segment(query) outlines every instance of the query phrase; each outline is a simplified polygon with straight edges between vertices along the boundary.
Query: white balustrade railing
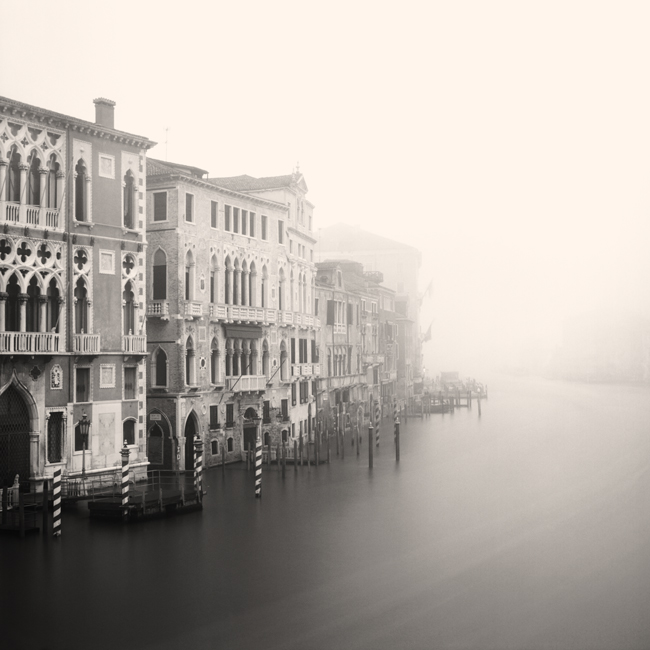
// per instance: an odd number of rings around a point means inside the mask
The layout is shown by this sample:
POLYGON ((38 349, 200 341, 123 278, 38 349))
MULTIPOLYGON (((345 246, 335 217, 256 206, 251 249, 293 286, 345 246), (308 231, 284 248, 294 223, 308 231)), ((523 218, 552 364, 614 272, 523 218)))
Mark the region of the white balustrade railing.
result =
POLYGON ((226 389, 235 392, 254 391, 262 391, 266 389, 267 378, 263 375, 244 375, 240 377, 230 377, 226 378, 226 389))
POLYGON ((128 353, 144 353, 147 351, 146 340, 146 335, 124 335, 122 338, 122 351, 128 353))
POLYGON ((12 202, 0 201, 0 219, 11 223, 22 224, 35 227, 44 227, 50 229, 59 229, 59 209, 29 205, 12 202))
POLYGON ((168 317, 169 313, 169 305, 168 301, 164 300, 154 300, 148 302, 147 309, 147 316, 158 317, 168 317))
POLYGON ((96 354, 100 352, 100 334, 73 334, 73 345, 74 351, 83 354, 96 354))
POLYGON ((209 315, 211 319, 226 319, 227 315, 226 305, 222 304, 210 304, 209 311, 209 315))
POLYGON ((61 351, 60 344, 60 335, 56 333, 10 332, 0 332, 0 352, 9 353, 51 353, 61 351))
POLYGON ((184 307, 184 315, 194 317, 201 317, 203 314, 203 304, 198 301, 186 301, 184 307))

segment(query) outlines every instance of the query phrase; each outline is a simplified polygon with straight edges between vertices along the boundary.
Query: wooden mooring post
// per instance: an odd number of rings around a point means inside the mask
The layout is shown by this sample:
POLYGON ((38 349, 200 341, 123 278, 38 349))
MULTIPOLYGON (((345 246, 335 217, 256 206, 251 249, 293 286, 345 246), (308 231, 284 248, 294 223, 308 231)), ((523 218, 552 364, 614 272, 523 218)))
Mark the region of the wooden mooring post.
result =
POLYGON ((294 439, 293 449, 294 451, 294 471, 297 471, 298 453, 298 444, 296 440, 294 439))
POLYGON ((478 412, 479 418, 481 415, 481 402, 480 395, 477 401, 478 403, 478 412))
POLYGON ((400 458, 400 424, 398 418, 395 423, 395 446, 396 462, 399 462, 400 458))
POLYGON ((226 453, 226 449, 225 445, 221 445, 222 451, 222 460, 221 464, 222 470, 222 476, 225 476, 225 465, 226 453))
POLYGON ((47 538, 49 531, 49 494, 48 481, 46 478, 43 482, 42 503, 42 528, 43 536, 47 538))
POLYGON ((282 444, 282 477, 284 478, 286 474, 286 444, 284 441, 282 444))
POLYGON ((368 430, 369 442, 368 446, 369 450, 369 468, 373 468, 374 461, 373 456, 374 445, 372 443, 374 430, 372 424, 370 424, 368 430))

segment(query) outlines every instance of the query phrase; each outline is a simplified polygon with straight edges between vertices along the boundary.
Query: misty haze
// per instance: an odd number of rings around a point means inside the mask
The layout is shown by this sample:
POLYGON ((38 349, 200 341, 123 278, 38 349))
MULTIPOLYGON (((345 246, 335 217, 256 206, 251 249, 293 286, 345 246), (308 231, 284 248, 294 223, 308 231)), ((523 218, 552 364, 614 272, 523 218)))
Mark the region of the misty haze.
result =
POLYGON ((6 35, 0 44, 0 362, 0 647, 30 650, 228 648, 296 649, 647 650, 650 646, 650 296, 650 90, 650 7, 638 2, 410 1, 385 5, 367 2, 131 3, 89 4, 77 0, 13 5, 0 0, 6 35))

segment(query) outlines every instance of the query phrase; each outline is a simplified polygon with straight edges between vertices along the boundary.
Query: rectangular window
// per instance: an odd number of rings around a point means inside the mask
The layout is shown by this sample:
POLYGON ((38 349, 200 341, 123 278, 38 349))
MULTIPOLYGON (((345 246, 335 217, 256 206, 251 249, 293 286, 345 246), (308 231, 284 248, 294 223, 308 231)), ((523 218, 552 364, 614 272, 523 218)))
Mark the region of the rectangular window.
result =
POLYGON ((136 367, 124 367, 124 400, 132 399, 136 399, 136 367))
POLYGON ((282 399, 281 402, 281 409, 282 417, 283 421, 287 421, 289 420, 288 407, 288 399, 282 399))
POLYGON ((90 402, 90 368, 76 368, 75 381, 76 386, 75 391, 75 402, 90 402))
POLYGON ((49 463, 57 463, 62 461, 63 435, 63 412, 50 412, 48 420, 47 459, 49 463))
POLYGON ((153 221, 167 221, 167 192, 160 192, 158 193, 154 193, 154 206, 153 221))
POLYGON ((230 232, 231 230, 231 206, 227 205, 224 205, 224 230, 230 232))
POLYGON ((233 232, 238 234, 239 230, 239 208, 234 207, 236 208, 233 208, 233 232))
POLYGON ((267 400, 263 402, 263 424, 267 424, 271 422, 270 406, 270 402, 271 401, 267 400))
POLYGON ((234 404, 230 404, 226 404, 226 428, 234 428, 234 404))
POLYGON ((314 305, 314 315, 318 317, 319 300, 318 298, 315 298, 314 305))
POLYGON ((291 385, 291 393, 292 405, 295 406, 296 404, 296 385, 297 384, 293 383, 291 385))
POLYGON ((278 241, 279 245, 284 243, 284 223, 282 220, 278 220, 278 241))
POLYGON ((216 229, 218 226, 218 203, 215 201, 211 201, 211 227, 216 229))
POLYGON ((249 226, 249 233, 250 237, 255 237, 256 235, 256 227, 255 229, 256 223, 256 217, 255 213, 251 212, 249 214, 250 223, 249 221, 250 228, 249 226))
POLYGON ((218 409, 218 405, 210 405, 210 429, 219 429, 218 409))
POLYGON ((291 338, 291 363, 294 364, 296 363, 296 359, 295 344, 296 339, 295 338, 291 338))
POLYGON ((248 211, 246 210, 242 210, 241 217, 241 234, 246 235, 247 235, 248 215, 248 211))
POLYGON ((193 207, 194 197, 192 194, 186 193, 185 220, 190 223, 194 221, 193 216, 193 207))
POLYGON ((268 217, 262 214, 261 219, 261 239, 266 241, 268 238, 268 231, 267 233, 268 225, 268 217))

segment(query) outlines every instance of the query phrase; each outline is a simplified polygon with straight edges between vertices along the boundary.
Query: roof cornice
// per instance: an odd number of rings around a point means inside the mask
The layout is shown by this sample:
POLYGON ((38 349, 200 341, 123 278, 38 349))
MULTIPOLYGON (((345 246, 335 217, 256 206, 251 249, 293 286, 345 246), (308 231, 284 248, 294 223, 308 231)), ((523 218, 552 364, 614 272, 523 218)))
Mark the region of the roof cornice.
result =
POLYGON ((168 174, 158 174, 147 177, 147 189, 151 189, 158 184, 183 181, 182 182, 223 194, 246 201, 251 201, 257 205, 261 205, 288 212, 289 208, 287 205, 266 199, 262 199, 256 196, 252 196, 247 193, 233 191, 222 187, 203 179, 199 179, 195 177, 178 172, 171 172, 168 174))
POLYGON ((306 239, 312 243, 315 244, 319 241, 313 237, 312 236, 305 233, 292 226, 287 226, 287 231, 298 235, 305 238, 306 239))
POLYGON ((21 119, 26 119, 33 122, 39 122, 48 126, 65 130, 69 130, 94 137, 103 138, 127 145, 145 149, 153 147, 156 143, 144 137, 108 128, 101 125, 30 105, 0 96, 0 114, 21 119))

